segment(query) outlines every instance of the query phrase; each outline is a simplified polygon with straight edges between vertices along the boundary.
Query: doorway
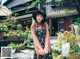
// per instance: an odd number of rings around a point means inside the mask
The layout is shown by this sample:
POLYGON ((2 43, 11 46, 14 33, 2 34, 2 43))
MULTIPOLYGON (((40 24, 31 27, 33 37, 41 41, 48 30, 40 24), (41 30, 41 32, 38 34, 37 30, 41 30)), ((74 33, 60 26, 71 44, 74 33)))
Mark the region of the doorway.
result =
POLYGON ((58 20, 57 19, 53 19, 51 20, 52 24, 52 32, 51 36, 56 36, 56 34, 58 31, 58 20))

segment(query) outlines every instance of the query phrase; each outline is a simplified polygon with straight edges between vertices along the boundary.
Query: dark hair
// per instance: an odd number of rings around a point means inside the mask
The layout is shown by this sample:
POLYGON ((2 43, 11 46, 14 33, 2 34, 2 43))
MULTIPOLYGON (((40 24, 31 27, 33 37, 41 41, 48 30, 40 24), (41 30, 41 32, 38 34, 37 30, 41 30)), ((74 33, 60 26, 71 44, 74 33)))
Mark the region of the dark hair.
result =
POLYGON ((36 17, 37 14, 41 14, 44 18, 41 22, 41 24, 44 24, 46 21, 46 14, 42 11, 44 10, 38 10, 32 14, 34 20, 37 22, 36 17))

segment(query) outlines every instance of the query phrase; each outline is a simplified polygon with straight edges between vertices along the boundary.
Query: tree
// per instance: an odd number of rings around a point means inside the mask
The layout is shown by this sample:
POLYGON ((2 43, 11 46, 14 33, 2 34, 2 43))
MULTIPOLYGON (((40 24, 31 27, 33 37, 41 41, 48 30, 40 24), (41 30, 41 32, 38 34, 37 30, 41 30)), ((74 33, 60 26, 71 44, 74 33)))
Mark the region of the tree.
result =
POLYGON ((31 5, 26 8, 30 8, 38 6, 38 4, 43 0, 35 0, 37 1, 33 1, 31 5))
POLYGON ((80 0, 73 0, 74 5, 79 13, 80 16, 80 0))

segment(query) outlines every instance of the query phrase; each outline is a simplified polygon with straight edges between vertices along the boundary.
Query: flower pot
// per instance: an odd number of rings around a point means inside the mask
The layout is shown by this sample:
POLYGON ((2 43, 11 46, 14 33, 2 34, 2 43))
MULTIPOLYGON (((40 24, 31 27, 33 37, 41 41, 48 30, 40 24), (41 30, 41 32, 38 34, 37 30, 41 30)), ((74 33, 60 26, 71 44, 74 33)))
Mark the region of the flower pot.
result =
POLYGON ((12 49, 12 53, 15 53, 16 49, 12 49))
POLYGON ((4 38, 3 37, 3 33, 0 33, 0 39, 4 38))
POLYGON ((57 57, 59 55, 56 53, 52 53, 53 56, 57 57))
POLYGON ((80 55, 78 55, 70 54, 68 58, 71 59, 80 59, 80 55))
POLYGON ((16 36, 10 36, 9 35, 8 40, 18 40, 18 37, 16 36))
POLYGON ((17 48, 16 51, 16 52, 20 52, 21 48, 17 48))
POLYGON ((27 38, 23 37, 21 38, 17 38, 21 40, 25 40, 27 38))
POLYGON ((22 50, 26 49, 26 47, 24 46, 22 46, 21 49, 22 50))
POLYGON ((4 38, 3 36, 3 40, 7 40, 8 37, 5 36, 4 38))

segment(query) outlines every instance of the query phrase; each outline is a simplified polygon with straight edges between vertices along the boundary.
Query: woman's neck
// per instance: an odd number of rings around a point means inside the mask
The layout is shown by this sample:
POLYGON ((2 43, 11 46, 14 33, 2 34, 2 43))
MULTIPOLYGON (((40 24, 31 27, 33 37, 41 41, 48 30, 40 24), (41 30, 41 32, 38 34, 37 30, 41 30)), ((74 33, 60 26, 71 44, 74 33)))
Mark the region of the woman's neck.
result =
POLYGON ((34 25, 37 27, 42 27, 40 28, 45 27, 45 23, 38 23, 36 21, 34 25))
POLYGON ((42 28, 43 26, 43 24, 37 23, 35 24, 37 28, 42 28))

